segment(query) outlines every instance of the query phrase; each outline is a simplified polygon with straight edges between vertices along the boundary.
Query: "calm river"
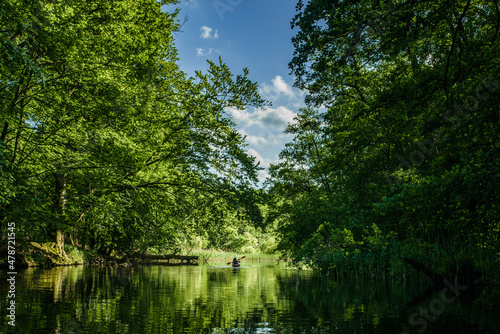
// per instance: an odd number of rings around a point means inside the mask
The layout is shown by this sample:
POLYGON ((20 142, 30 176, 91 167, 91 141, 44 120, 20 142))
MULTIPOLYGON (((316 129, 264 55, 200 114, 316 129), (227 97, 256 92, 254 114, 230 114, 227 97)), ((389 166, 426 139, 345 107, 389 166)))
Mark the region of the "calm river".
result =
MULTIPOLYGON (((500 333, 500 310, 486 302, 484 290, 471 298, 456 298, 452 290, 440 291, 418 298, 428 288, 424 285, 394 280, 381 281, 355 280, 334 281, 321 279, 313 272, 293 270, 275 262, 261 261, 243 261, 244 267, 234 270, 223 263, 212 263, 196 266, 151 266, 104 268, 82 267, 61 267, 50 269, 27 269, 17 275, 15 305, 15 327, 8 325, 8 285, 6 272, 1 273, 1 316, 0 333, 138 333, 379 333, 500 333)), ((466 291, 456 291, 466 297, 466 291)))

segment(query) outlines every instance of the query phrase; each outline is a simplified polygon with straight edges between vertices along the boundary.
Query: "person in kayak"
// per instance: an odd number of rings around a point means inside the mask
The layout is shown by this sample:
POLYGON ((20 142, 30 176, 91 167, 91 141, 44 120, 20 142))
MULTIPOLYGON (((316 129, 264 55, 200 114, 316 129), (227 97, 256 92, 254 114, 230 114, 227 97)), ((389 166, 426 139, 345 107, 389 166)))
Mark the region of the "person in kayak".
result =
POLYGON ((232 266, 234 267, 239 266, 239 262, 236 257, 233 259, 232 266))

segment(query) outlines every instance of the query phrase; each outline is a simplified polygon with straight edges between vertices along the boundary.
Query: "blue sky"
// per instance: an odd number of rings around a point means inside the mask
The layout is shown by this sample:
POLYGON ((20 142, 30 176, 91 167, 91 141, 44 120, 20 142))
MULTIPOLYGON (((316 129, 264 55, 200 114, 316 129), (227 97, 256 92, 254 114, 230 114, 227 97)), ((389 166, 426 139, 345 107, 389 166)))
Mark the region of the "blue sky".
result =
MULTIPOLYGON (((207 66, 206 60, 218 61, 219 55, 235 75, 241 73, 244 67, 248 67, 250 79, 259 83, 259 91, 262 97, 272 102, 272 106, 265 109, 229 110, 238 126, 238 131, 247 137, 248 153, 256 157, 263 168, 278 160, 278 154, 293 137, 282 133, 288 122, 292 122, 299 108, 304 106, 303 93, 292 86, 293 80, 288 66, 294 51, 291 39, 296 33, 290 29, 290 22, 295 14, 296 0, 182 0, 177 6, 181 8, 180 19, 188 18, 179 32, 175 35, 180 61, 181 69, 189 75, 194 75, 194 70, 205 70, 207 66)), ((268 175, 266 171, 262 171, 259 176, 261 182, 268 175)))

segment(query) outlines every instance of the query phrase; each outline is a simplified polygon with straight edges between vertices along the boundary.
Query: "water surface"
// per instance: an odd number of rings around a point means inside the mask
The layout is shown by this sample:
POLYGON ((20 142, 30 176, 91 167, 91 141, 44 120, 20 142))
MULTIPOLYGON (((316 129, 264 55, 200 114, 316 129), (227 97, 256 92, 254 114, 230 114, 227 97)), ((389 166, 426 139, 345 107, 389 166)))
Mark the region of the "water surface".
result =
MULTIPOLYGON (((235 333, 499 333, 500 322, 497 318, 500 310, 488 300, 489 292, 476 291, 472 297, 461 290, 459 299, 450 291, 439 291, 423 295, 428 286, 423 283, 394 280, 379 281, 348 279, 336 281, 323 279, 311 271, 297 271, 271 261, 245 261, 242 268, 234 269, 221 263, 196 266, 154 266, 97 268, 89 267, 61 267, 49 269, 28 269, 17 275, 16 288, 16 327, 9 326, 6 315, 8 286, 2 283, 0 303, 2 319, 0 333, 235 333)), ((4 271, 0 276, 2 282, 6 282, 6 275, 4 271)))

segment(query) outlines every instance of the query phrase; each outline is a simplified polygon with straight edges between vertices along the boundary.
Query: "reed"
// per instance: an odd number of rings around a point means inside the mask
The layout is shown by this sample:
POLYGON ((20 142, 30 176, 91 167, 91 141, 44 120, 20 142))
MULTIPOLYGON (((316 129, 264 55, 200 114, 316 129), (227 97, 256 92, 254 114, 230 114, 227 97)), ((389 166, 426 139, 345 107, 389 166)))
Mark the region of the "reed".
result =
POLYGON ((350 252, 344 250, 327 252, 306 261, 311 268, 319 270, 326 276, 332 276, 336 278, 347 277, 377 279, 391 277, 401 280, 405 280, 412 277, 417 278, 423 275, 403 262, 401 257, 408 257, 423 264, 431 270, 445 276, 469 276, 476 279, 480 278, 493 283, 499 283, 500 271, 500 256, 498 250, 471 246, 459 246, 453 242, 411 245, 395 242, 385 247, 360 248, 350 252))

